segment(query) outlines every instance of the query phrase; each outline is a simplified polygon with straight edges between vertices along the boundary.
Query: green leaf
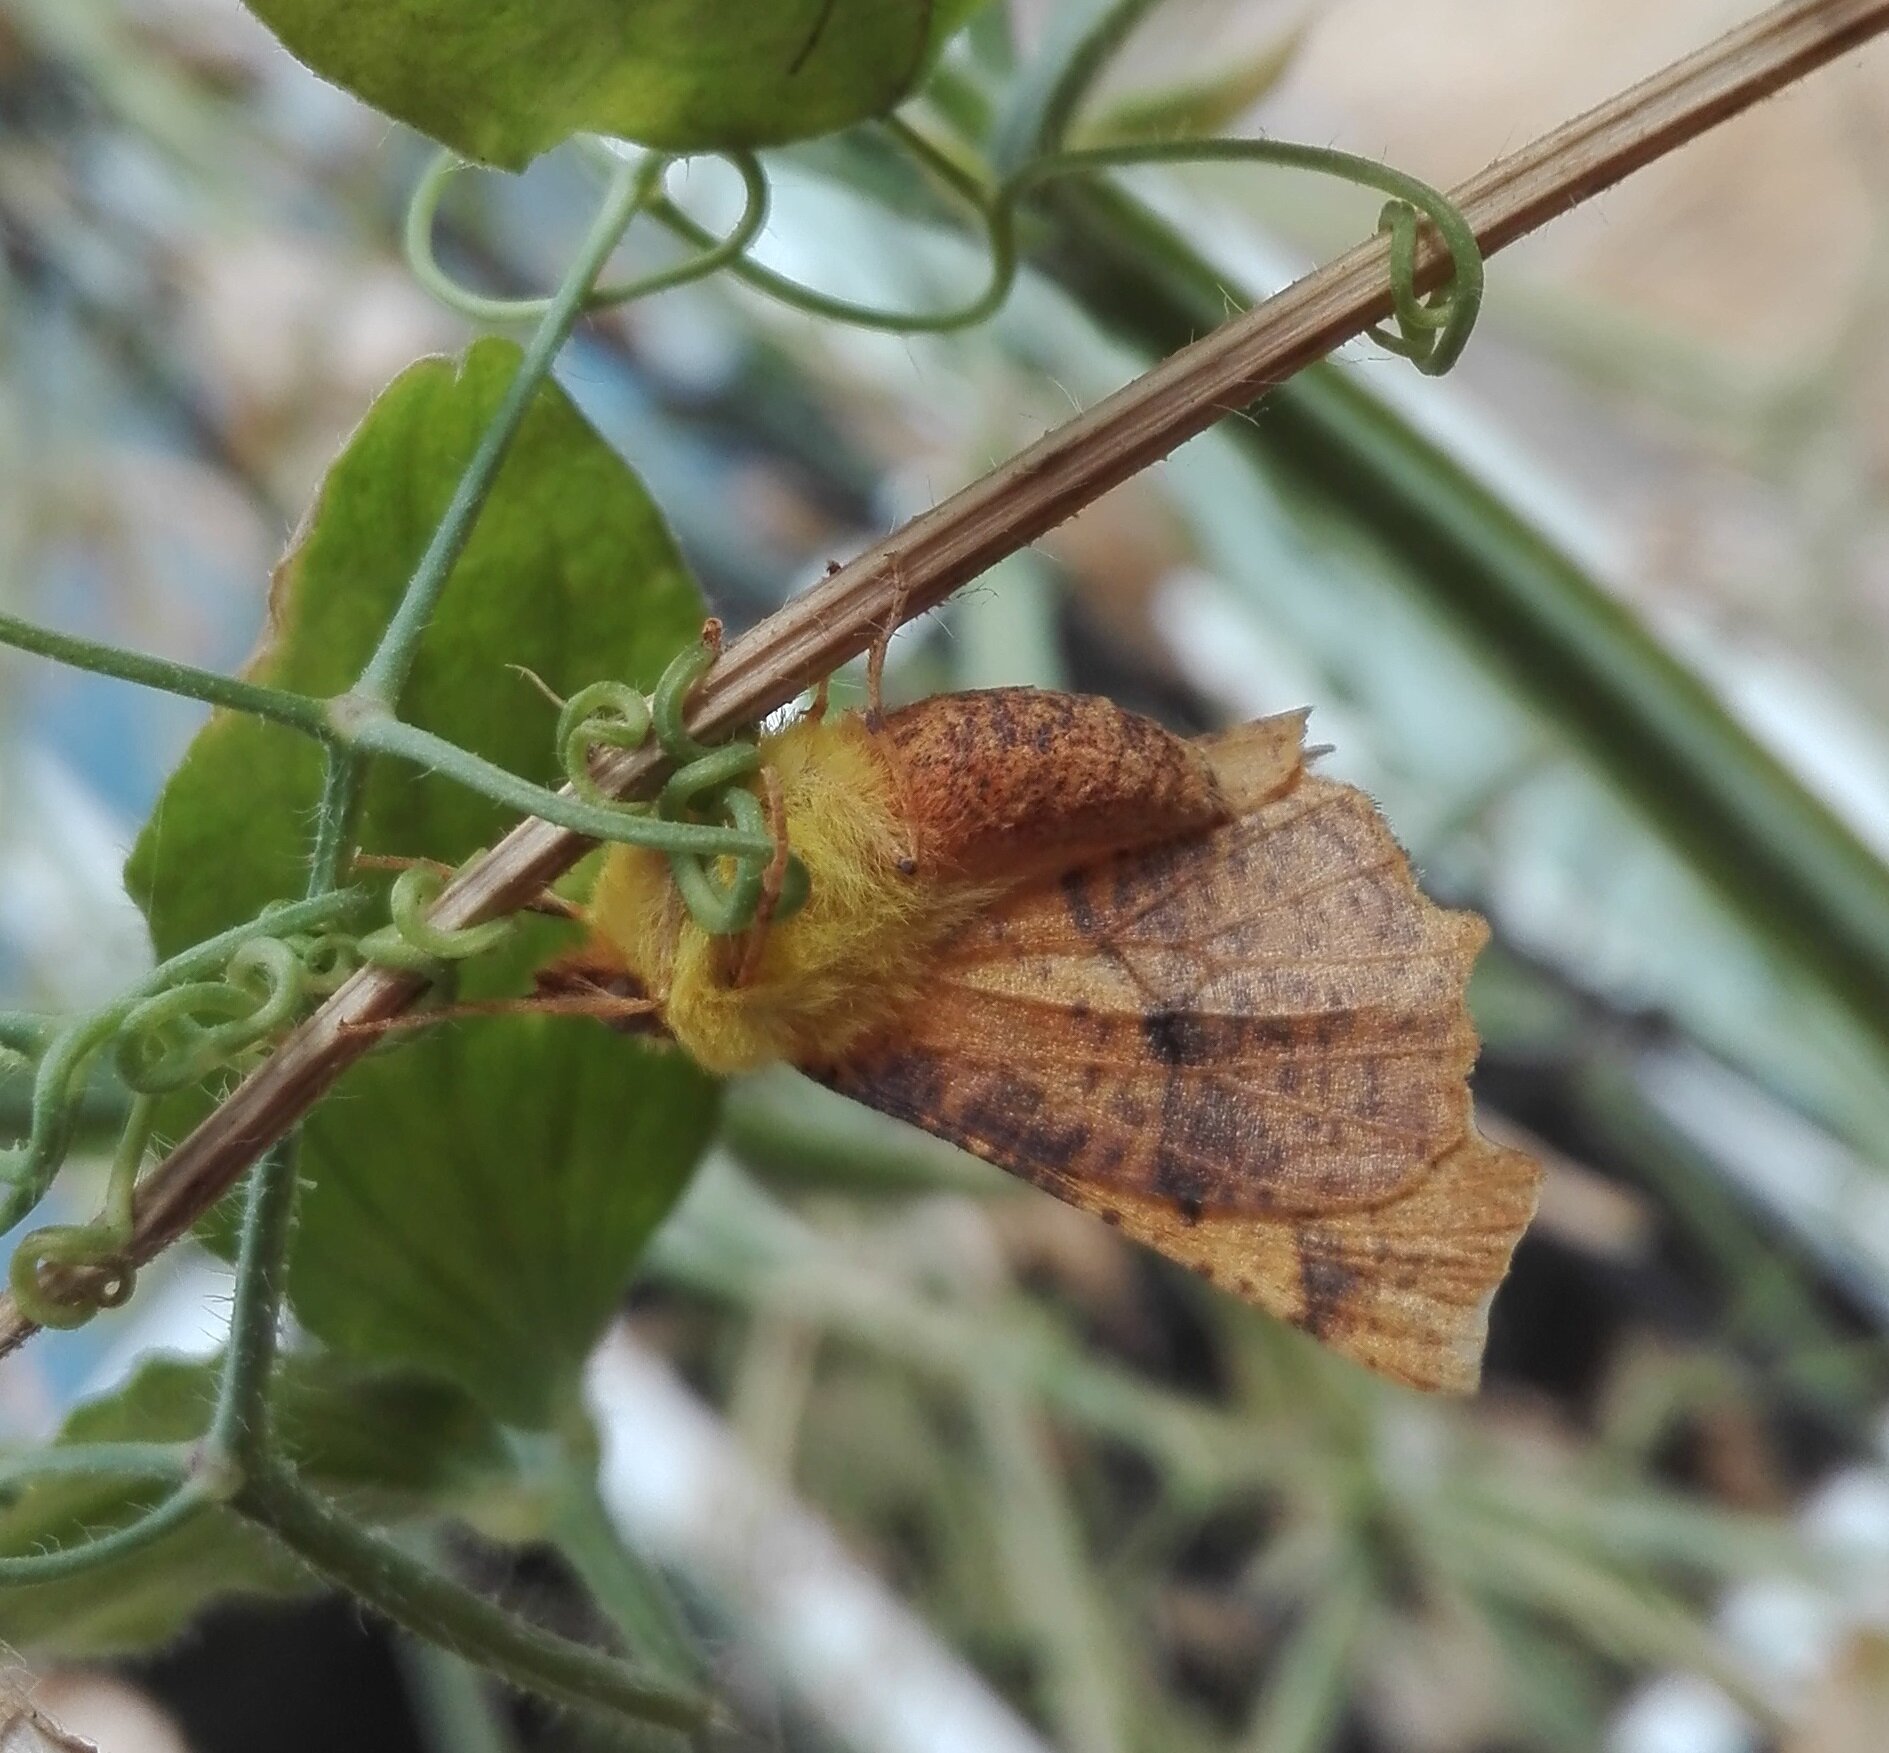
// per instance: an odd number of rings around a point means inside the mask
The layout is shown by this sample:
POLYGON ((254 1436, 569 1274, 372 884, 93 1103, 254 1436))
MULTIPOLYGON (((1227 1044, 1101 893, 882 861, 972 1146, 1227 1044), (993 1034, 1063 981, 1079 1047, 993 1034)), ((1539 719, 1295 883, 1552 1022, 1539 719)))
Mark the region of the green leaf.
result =
MULTIPOLYGON (((365 1371, 328 1355, 291 1359, 278 1378, 273 1398, 284 1448, 316 1487, 346 1501, 351 1512, 386 1525, 428 1513, 479 1510, 517 1488, 501 1433, 468 1397, 447 1385, 406 1372, 365 1371)), ((86 1655, 149 1646, 174 1636, 214 1599, 235 1593, 279 1596, 314 1591, 318 1583, 262 1534, 223 1508, 208 1508, 164 1537, 115 1562, 51 1582, 0 1589, 0 1640, 17 1648, 86 1655)), ((215 1365, 158 1357, 112 1396, 78 1408, 61 1432, 59 1443, 190 1441, 205 1430, 215 1394, 215 1365)), ((28 1485, 0 1510, 0 1550, 11 1555, 73 1545, 128 1524, 163 1493, 157 1486, 64 1477, 28 1485)))
POLYGON ((983 0, 711 0, 487 0, 475 7, 448 0, 248 0, 251 9, 314 71, 473 159, 514 169, 578 131, 604 132, 674 151, 766 146, 818 136, 893 109, 924 74, 938 48, 983 0))
MULTIPOLYGON (((712 1124, 715 1085, 678 1057, 640 1047, 580 1020, 512 1017, 450 1028, 359 1065, 310 1119, 302 1163, 307 1186, 291 1259, 290 1301, 313 1333, 357 1357, 422 1362, 463 1382, 512 1423, 549 1421, 654 1225, 682 1188, 712 1124)), ((509 666, 525 665, 562 694, 609 676, 651 687, 671 654, 698 631, 705 610, 654 507, 634 476, 554 387, 539 393, 424 639, 401 715, 533 779, 554 779, 552 707, 509 666)), ((483 341, 463 359, 420 362, 387 388, 332 469, 302 536, 274 580, 269 638, 252 674, 318 696, 346 689, 371 650, 519 358, 509 342, 483 341)), ((321 758, 305 738, 253 720, 220 714, 201 733, 165 789, 127 868, 162 956, 235 923, 302 887, 321 758)), ((360 830, 366 850, 461 861, 510 825, 499 806, 402 764, 378 762, 368 778, 360 830)), ((195 1116, 179 1110, 165 1121, 177 1133, 195 1116)), ((479 971, 466 984, 490 991, 493 976, 479 971)))
POLYGON ((577 1371, 613 1312, 642 1246, 680 1194, 713 1128, 715 1085, 679 1055, 629 1042, 587 1021, 539 1019, 456 1028, 359 1067, 308 1124, 306 1158, 313 1165, 291 1261, 290 1299, 309 1329, 348 1353, 420 1361, 463 1381, 510 1424, 550 1424, 575 1390, 577 1371))

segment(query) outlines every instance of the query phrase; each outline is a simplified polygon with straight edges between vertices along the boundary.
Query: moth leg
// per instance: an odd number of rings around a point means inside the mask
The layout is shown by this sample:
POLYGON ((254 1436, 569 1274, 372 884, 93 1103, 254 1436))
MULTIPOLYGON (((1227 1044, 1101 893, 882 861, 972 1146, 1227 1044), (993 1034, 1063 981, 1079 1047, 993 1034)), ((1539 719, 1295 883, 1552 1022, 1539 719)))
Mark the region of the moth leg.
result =
POLYGON ((657 1007, 652 999, 615 994, 597 987, 587 992, 566 991, 479 1002, 465 1002, 410 1012, 388 1018, 342 1024, 340 1034, 378 1038, 421 1030, 442 1023, 515 1015, 577 1015, 617 1026, 652 1015, 657 1007))
POLYGON ((908 586, 898 562, 891 564, 891 579, 894 593, 892 603, 868 651, 867 672, 867 703, 865 721, 867 729, 875 734, 884 729, 883 681, 885 664, 890 641, 902 623, 908 595, 908 586))

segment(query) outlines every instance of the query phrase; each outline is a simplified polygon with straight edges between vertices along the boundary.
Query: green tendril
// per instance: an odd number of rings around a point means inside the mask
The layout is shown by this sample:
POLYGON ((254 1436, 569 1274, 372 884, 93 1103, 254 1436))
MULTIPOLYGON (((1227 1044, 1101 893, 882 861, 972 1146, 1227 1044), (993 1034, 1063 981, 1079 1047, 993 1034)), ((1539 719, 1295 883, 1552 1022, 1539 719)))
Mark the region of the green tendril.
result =
POLYGON ((9 1286, 21 1311, 45 1328, 70 1330, 84 1324, 103 1309, 120 1306, 134 1290, 137 1273, 125 1254, 133 1238, 134 1200, 138 1174, 150 1141, 156 1106, 154 1097, 142 1094, 134 1101, 112 1163, 103 1212, 92 1224, 48 1226, 29 1233, 18 1243, 8 1269, 9 1286), (85 1280, 83 1296, 64 1298, 47 1286, 43 1275, 46 1267, 103 1269, 85 1280))
POLYGON ((631 808, 612 798, 596 784, 590 770, 591 750, 602 747, 624 750, 635 749, 647 740, 652 724, 651 706, 642 694, 625 682, 603 681, 580 690, 565 703, 559 717, 556 736, 561 765, 573 790, 588 803, 605 808, 631 808))
POLYGON ((118 1073, 129 1089, 146 1094, 166 1093, 195 1084, 287 1026, 312 995, 304 963, 290 944, 278 938, 258 938, 245 943, 228 961, 221 981, 184 983, 141 1003, 123 1019, 115 1054, 118 1073))
MULTIPOLYGON (((175 989, 199 984, 218 987, 231 962, 252 940, 319 936, 336 931, 365 906, 366 892, 358 889, 327 894, 309 901, 268 907, 255 918, 167 961, 110 1003, 57 1026, 39 1022, 30 1036, 22 1029, 18 1039, 36 1055, 31 1126, 24 1146, 0 1151, 0 1231, 12 1228, 40 1202, 70 1151, 83 1083, 94 1060, 117 1040, 146 1003, 175 989)), ((218 1001, 225 1023, 255 1013, 267 970, 263 963, 243 964, 243 1001, 218 1001)), ((148 1014, 140 1020, 139 1031, 154 1021, 148 1014)))
POLYGON ((686 729, 685 716, 688 696, 713 665, 717 652, 706 636, 681 651, 666 668, 650 698, 650 713, 660 746, 671 759, 678 762, 692 761, 713 753, 709 746, 696 741, 686 729))
POLYGON ((390 924, 363 937, 357 946, 360 957, 370 964, 418 973, 437 974, 445 966, 477 957, 497 948, 516 928, 513 919, 498 919, 460 929, 437 926, 427 916, 446 886, 438 871, 422 865, 403 870, 393 884, 389 902, 390 924))
MULTIPOLYGON (((1459 359, 1479 313, 1484 289, 1484 262, 1471 226, 1445 195, 1420 180, 1370 159, 1326 148, 1259 139, 1148 142, 1056 152, 1027 161, 996 185, 981 184, 915 130, 895 119, 887 124, 900 144, 970 210, 985 237, 991 260, 985 287, 965 303, 936 313, 889 310, 824 294, 743 256, 729 260, 728 270, 757 291, 812 315, 865 328, 901 333, 947 333, 978 325, 1003 305, 1019 273, 1018 212, 1027 197, 1057 180, 1144 165, 1241 162, 1265 164, 1331 175, 1392 196, 1378 227, 1391 235, 1390 269, 1396 329, 1373 328, 1372 337, 1428 375, 1441 375, 1459 359), (1422 222, 1432 224, 1452 259, 1450 281, 1423 299, 1415 290, 1422 222)), ((701 227, 660 200, 650 207, 651 216, 700 249, 714 241, 701 227)))
MULTIPOLYGON (((557 726, 557 744, 567 781, 586 800, 634 816, 648 830, 638 838, 667 856, 678 892, 692 917, 709 935, 733 935, 751 928, 759 915, 776 849, 765 809, 746 783, 762 766, 759 746, 746 738, 710 747, 687 731, 685 717, 689 694, 715 661, 716 648, 706 637, 683 649, 670 663, 647 700, 623 683, 599 683, 575 695, 564 707, 557 726), (589 768, 595 748, 634 749, 653 733, 664 754, 676 765, 649 817, 649 805, 617 803, 597 786, 589 768), (664 829, 699 828, 711 816, 767 850, 716 856, 665 840, 664 829)), ((810 886, 803 862, 790 853, 770 918, 785 919, 805 903, 810 886)))
POLYGON ((85 1540, 73 1547, 48 1549, 19 1555, 0 1555, 0 1586, 20 1586, 53 1581, 113 1562, 149 1545, 202 1512, 214 1501, 209 1488, 194 1479, 187 1479, 162 1500, 127 1526, 85 1540))
MULTIPOLYGON (((407 259, 416 278, 440 301, 477 321, 513 323, 540 320, 554 305, 550 297, 504 298, 479 293, 453 279, 439 263, 434 243, 437 215, 446 186, 457 173, 471 167, 448 148, 436 155, 416 186, 406 216, 404 236, 407 259)), ((590 310, 621 306, 714 274, 742 256, 766 226, 770 197, 769 185, 758 161, 748 152, 715 154, 739 173, 746 191, 743 212, 731 230, 719 239, 703 230, 693 255, 674 265, 621 283, 593 288, 583 306, 590 310)), ((676 211, 665 196, 652 205, 652 210, 676 211)), ((673 161, 659 160, 663 170, 673 161)))

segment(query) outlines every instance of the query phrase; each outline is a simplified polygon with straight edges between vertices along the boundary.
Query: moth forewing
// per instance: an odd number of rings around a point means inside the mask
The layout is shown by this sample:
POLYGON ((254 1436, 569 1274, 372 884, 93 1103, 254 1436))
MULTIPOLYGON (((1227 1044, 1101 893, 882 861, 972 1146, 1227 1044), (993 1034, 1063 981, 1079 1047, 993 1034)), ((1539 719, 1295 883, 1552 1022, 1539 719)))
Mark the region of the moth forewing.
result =
POLYGON ((870 727, 854 716, 800 723, 766 741, 785 800, 787 832, 812 881, 808 905, 734 965, 671 902, 659 861, 619 848, 607 861, 592 916, 682 1045, 716 1070, 781 1059, 1023 1176, 1382 1372, 1427 1388, 1474 1385, 1489 1299, 1534 1208, 1535 1165, 1476 1136, 1464 1083, 1477 1049, 1463 990, 1486 931, 1479 919, 1430 904, 1368 797, 1305 771, 1302 712, 1189 742, 1100 698, 996 689, 926 700, 870 727))

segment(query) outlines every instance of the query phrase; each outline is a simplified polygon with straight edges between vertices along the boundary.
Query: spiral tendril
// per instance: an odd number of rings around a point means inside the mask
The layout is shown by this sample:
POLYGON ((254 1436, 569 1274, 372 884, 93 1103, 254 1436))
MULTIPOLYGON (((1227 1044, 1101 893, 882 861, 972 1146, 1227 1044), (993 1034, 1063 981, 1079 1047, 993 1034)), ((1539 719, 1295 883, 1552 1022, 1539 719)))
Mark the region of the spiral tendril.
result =
MULTIPOLYGON (((744 738, 713 746, 699 742, 686 729, 685 712, 690 691, 712 665, 719 648, 719 626, 712 622, 702 638, 684 649, 670 663, 647 700, 623 683, 601 683, 577 693, 563 708, 557 728, 557 746, 568 783, 590 801, 648 817, 652 805, 618 803, 598 788, 589 767, 594 749, 640 747, 653 732, 659 747, 676 766, 652 808, 657 822, 695 822, 719 817, 724 823, 773 842, 773 829, 760 799, 745 784, 762 766, 758 743, 744 738)), ((710 935, 731 936, 752 928, 761 912, 776 847, 768 855, 716 857, 672 849, 666 851, 677 890, 693 919, 710 935)), ((769 920, 784 920, 804 904, 810 888, 804 864, 789 851, 769 920)))
POLYGON ((418 864, 401 872, 392 886, 389 901, 390 923, 361 938, 356 947, 361 960, 374 965, 430 975, 438 973, 442 967, 489 953, 513 932, 516 922, 506 917, 463 928, 443 928, 426 917, 444 889, 445 879, 438 870, 418 864))
MULTIPOLYGON (((471 167, 448 148, 440 151, 429 164, 411 196, 404 229, 405 254, 416 279, 441 302, 476 320, 500 323, 536 321, 549 310, 552 300, 544 297, 502 298, 479 293, 455 280, 439 263, 434 241, 438 210, 447 185, 456 174, 471 167)), ((765 227, 771 194, 763 169, 751 153, 731 152, 717 155, 741 176, 745 193, 744 209, 732 229, 719 239, 704 231, 692 254, 680 262, 621 283, 597 287, 588 296, 584 307, 595 310, 623 305, 716 273, 744 254, 765 227)), ((665 196, 653 204, 667 215, 677 211, 665 196)), ((658 175, 672 160, 658 158, 658 175)))
MULTIPOLYGON (((889 310, 822 293, 738 253, 725 263, 731 273, 757 291, 810 314, 860 327, 899 333, 949 333, 978 325, 1002 307, 1020 271, 1018 213, 1027 196, 1054 182, 1082 175, 1147 165, 1248 162, 1328 174, 1392 196, 1378 228, 1389 233, 1395 329, 1373 328, 1372 337, 1428 375, 1442 375, 1462 354, 1480 310, 1485 279, 1480 245, 1458 209, 1436 188, 1376 161, 1327 148, 1257 138, 1146 142, 1044 153, 994 183, 979 180, 896 116, 882 124, 934 180, 971 211, 984 235, 990 263, 985 286, 967 301, 939 312, 889 310), (1425 299, 1416 290, 1421 232, 1426 223, 1434 228, 1450 256, 1451 278, 1425 299)), ((711 235, 668 202, 657 201, 648 210, 654 218, 700 250, 715 243, 711 235)))
POLYGON ((136 1273, 125 1252, 132 1240, 136 1181, 150 1139, 156 1104, 153 1096, 141 1094, 133 1103, 114 1156, 103 1211, 91 1224, 45 1226, 22 1237, 7 1268, 9 1287, 22 1311, 43 1327, 69 1330, 85 1324, 100 1310, 120 1306, 135 1289, 136 1273), (72 1294, 61 1295, 46 1283, 44 1274, 47 1267, 96 1269, 72 1294))

